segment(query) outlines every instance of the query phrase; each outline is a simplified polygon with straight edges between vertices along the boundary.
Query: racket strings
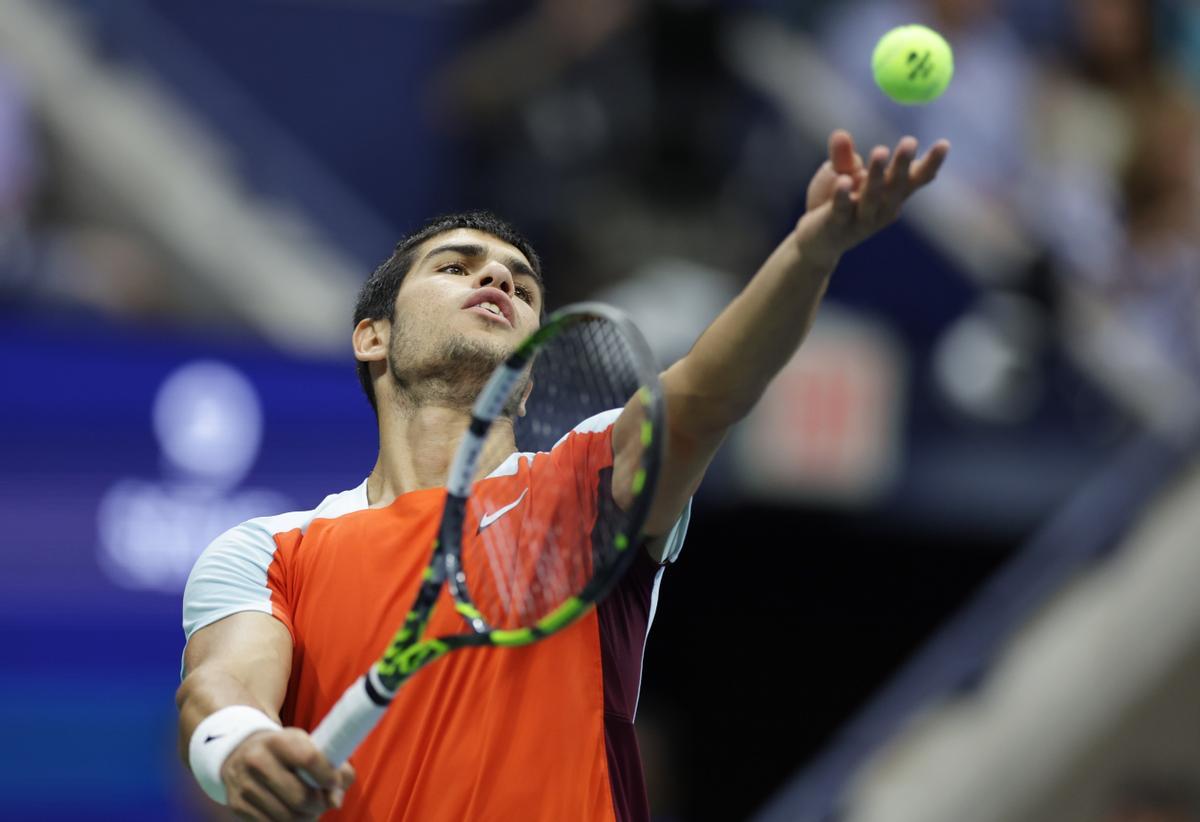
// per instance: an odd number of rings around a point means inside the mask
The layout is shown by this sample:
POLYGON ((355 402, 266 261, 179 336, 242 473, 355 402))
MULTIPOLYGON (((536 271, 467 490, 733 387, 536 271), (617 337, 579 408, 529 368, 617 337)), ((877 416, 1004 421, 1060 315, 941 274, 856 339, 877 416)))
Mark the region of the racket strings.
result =
MULTIPOLYGON (((611 498, 611 451, 606 449, 602 459, 577 438, 557 445, 569 451, 555 455, 565 469, 544 474, 513 508, 480 529, 479 524, 512 501, 476 491, 469 500, 463 554, 471 597, 490 625, 496 628, 509 629, 531 626, 581 590, 614 559, 616 535, 622 531, 626 517, 611 498)), ((527 404, 527 414, 516 423, 519 450, 547 452, 583 421, 605 411, 622 408, 642 384, 645 368, 619 327, 598 317, 567 327, 541 349, 533 365, 533 391, 527 404)))

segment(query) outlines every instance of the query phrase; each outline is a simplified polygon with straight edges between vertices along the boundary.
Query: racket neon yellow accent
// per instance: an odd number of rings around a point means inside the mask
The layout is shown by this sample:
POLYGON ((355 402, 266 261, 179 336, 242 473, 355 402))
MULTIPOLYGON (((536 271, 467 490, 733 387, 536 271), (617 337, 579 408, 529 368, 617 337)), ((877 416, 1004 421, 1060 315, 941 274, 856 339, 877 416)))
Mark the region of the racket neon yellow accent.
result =
POLYGON ((640 494, 644 488, 647 476, 644 468, 639 468, 634 475, 632 483, 632 490, 635 495, 640 494))
POLYGON ((436 639, 431 639, 416 644, 404 650, 392 658, 382 660, 378 667, 380 675, 393 675, 397 673, 404 675, 408 675, 451 650, 450 646, 444 642, 436 639))
POLYGON ((409 646, 409 641, 416 635, 423 631, 429 617, 432 613, 432 608, 423 622, 418 614, 410 612, 403 627, 395 634, 387 650, 377 666, 378 672, 384 676, 393 676, 397 674, 406 672, 401 660, 405 655, 421 645, 409 646))
POLYGON ((513 647, 530 644, 537 638, 536 634, 529 628, 509 630, 496 629, 490 632, 489 637, 492 643, 498 646, 505 647, 513 647))
POLYGON ((614 541, 614 545, 618 551, 623 551, 627 549, 629 544, 629 541, 627 537, 623 532, 616 535, 614 541))
POLYGON ((571 597, 549 614, 537 622, 537 629, 549 633, 560 629, 580 615, 587 606, 579 597, 571 597))
POLYGON ((480 611, 472 605, 461 602, 457 602, 455 608, 456 612, 468 619, 475 620, 483 620, 484 618, 480 611))
POLYGON ((489 633, 489 638, 493 644, 504 647, 512 647, 529 644, 538 639, 541 634, 552 633, 558 631, 577 618, 586 611, 589 604, 577 597, 571 597, 536 623, 536 629, 527 628, 512 630, 494 630, 489 633))

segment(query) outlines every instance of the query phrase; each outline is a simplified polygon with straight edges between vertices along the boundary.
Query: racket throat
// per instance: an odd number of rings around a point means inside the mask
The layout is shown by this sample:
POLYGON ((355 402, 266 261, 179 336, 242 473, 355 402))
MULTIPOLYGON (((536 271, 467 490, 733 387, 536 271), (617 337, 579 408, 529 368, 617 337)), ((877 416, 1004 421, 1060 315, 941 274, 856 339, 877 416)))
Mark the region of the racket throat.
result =
POLYGON ((372 667, 363 679, 364 690, 370 700, 373 704, 382 708, 386 707, 390 704, 398 689, 388 689, 381 680, 376 669, 372 667))

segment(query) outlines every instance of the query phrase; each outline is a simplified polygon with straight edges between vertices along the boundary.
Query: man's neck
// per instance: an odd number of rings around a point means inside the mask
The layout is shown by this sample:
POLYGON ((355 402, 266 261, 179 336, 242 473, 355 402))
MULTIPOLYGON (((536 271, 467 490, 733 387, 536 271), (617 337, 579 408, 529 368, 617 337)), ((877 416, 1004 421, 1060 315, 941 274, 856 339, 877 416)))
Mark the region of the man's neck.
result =
MULTIPOLYGON (((391 504, 398 496, 412 491, 445 486, 452 458, 470 421, 470 411, 456 408, 429 406, 412 409, 388 408, 380 414, 380 449, 377 461, 367 481, 367 494, 369 507, 384 507, 391 504)), ((476 478, 487 475, 515 449, 515 439, 511 424, 501 417, 491 428, 476 478)))

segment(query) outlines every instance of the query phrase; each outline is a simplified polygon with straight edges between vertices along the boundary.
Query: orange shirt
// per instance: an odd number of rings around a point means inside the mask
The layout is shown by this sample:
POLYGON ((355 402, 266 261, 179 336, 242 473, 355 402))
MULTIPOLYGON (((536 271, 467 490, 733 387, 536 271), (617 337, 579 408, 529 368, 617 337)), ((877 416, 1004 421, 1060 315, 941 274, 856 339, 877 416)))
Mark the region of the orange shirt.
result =
MULTIPOLYGON (((633 729, 644 641, 653 616, 661 568, 641 551, 631 570, 601 606, 557 635, 522 649, 461 649, 428 666, 404 685, 378 726, 351 758, 359 774, 342 810, 330 818, 385 820, 401 819, 598 820, 647 818, 648 809, 633 729)), ((253 520, 217 540, 195 566, 185 597, 185 627, 189 633, 236 610, 268 610, 287 626, 294 640, 293 670, 282 712, 284 723, 312 730, 349 684, 377 660, 412 604, 440 519, 444 489, 429 489, 402 495, 386 508, 366 509, 365 486, 326 499, 314 512, 253 520), (253 556, 234 571, 231 558, 253 556)), ((585 536, 597 488, 611 468, 611 427, 619 409, 584 422, 547 453, 514 455, 473 489, 467 517, 468 535, 485 519, 486 528, 537 533, 539 501, 570 488, 579 498, 562 525, 585 536)), ((445 590, 427 628, 431 635, 463 632, 466 628, 445 590)), ((670 536, 676 554, 686 527, 686 512, 670 536)))

